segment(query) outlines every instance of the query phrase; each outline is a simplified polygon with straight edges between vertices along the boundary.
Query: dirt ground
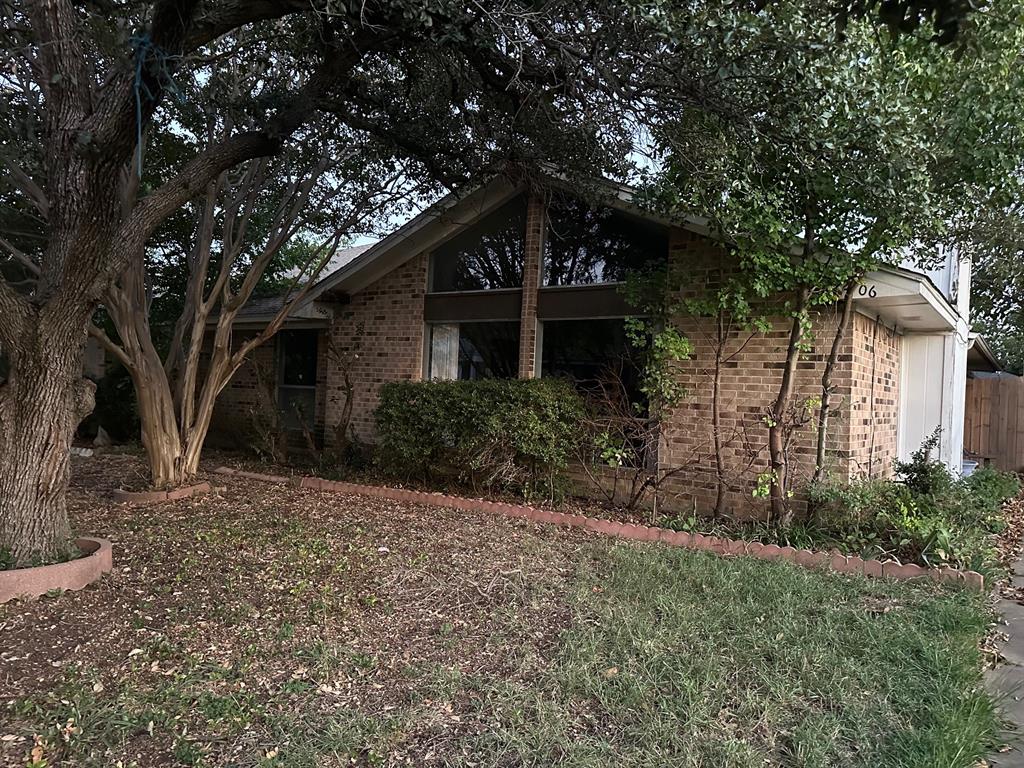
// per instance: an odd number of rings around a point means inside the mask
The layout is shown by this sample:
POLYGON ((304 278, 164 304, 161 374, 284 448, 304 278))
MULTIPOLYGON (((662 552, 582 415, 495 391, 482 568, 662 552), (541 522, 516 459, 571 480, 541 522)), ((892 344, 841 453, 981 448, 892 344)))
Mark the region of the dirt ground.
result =
MULTIPOLYGON (((109 538, 114 545, 114 572, 82 592, 0 606, 0 704, 0 739, 0 765, 24 765, 27 757, 48 765, 260 764, 303 731, 294 724, 324 718, 369 743, 387 729, 389 764, 421 765, 440 760, 461 733, 481 726, 468 717, 473 704, 444 696, 444 679, 462 675, 529 676, 533 665, 541 664, 567 618, 560 592, 588 535, 501 518, 214 476, 207 478, 227 490, 220 494, 135 508, 111 502, 109 490, 133 483, 145 470, 137 455, 112 455, 75 460, 70 504, 74 531, 109 538), (388 713, 404 713, 398 725, 388 713)), ((355 763, 377 764, 370 751, 355 763)))

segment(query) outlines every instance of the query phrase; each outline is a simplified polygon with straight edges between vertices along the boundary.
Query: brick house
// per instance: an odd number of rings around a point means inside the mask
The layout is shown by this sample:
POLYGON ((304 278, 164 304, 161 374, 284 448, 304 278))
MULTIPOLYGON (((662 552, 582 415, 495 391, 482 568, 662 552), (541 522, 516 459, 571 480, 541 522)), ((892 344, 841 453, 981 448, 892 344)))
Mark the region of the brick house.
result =
MULTIPOLYGON (((497 179, 463 196, 446 198, 377 243, 342 252, 273 341, 260 349, 219 398, 216 415, 222 428, 269 404, 265 386, 270 376, 273 402, 294 422, 301 417, 327 443, 348 399, 352 434, 372 443, 377 390, 385 382, 398 379, 569 376, 579 381, 591 380, 602 365, 625 358, 624 318, 633 313, 617 286, 629 270, 658 259, 686 272, 695 295, 716 279, 731 258, 701 220, 666 221, 635 208, 627 189, 606 190, 600 206, 584 204, 556 181, 540 191, 497 179)), ((970 266, 949 253, 941 267, 929 273, 889 267, 868 275, 860 286, 833 380, 837 386, 829 446, 832 471, 845 477, 889 475, 894 458, 907 456, 935 427, 942 427, 941 460, 958 472, 961 459, 970 266)), ((777 389, 789 328, 781 318, 769 332, 731 338, 735 353, 724 366, 721 381, 722 422, 732 508, 757 513, 749 487, 767 462, 765 412, 777 389)), ((680 317, 677 323, 694 344, 694 355, 678 371, 690 395, 664 422, 664 446, 656 460, 664 467, 685 466, 671 480, 668 496, 678 508, 708 508, 714 499, 714 458, 710 450, 710 381, 713 352, 704 318, 680 317)), ((797 392, 800 400, 820 397, 820 375, 834 334, 836 312, 817 317, 813 349, 800 358, 797 392)), ((790 459, 798 477, 813 467, 813 431, 809 425, 795 441, 790 459)), ((247 307, 237 322, 239 334, 264 324, 279 305, 270 300, 247 307)))

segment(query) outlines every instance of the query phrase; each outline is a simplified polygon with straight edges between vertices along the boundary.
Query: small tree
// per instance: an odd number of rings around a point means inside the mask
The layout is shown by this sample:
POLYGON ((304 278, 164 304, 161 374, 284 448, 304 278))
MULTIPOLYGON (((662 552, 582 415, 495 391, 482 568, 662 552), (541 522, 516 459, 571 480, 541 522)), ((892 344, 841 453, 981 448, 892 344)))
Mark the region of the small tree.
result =
MULTIPOLYGON (((854 25, 838 36, 832 22, 809 7, 778 4, 759 17, 739 10, 714 20, 732 30, 730 35, 708 41, 707 58, 717 69, 718 96, 724 103, 760 104, 744 121, 729 121, 710 111, 683 110, 659 124, 655 141, 669 157, 662 176, 664 201, 670 210, 706 213, 737 256, 737 267, 752 297, 774 304, 776 317, 788 326, 778 390, 764 412, 768 461, 758 487, 770 500, 772 517, 785 525, 792 520, 793 476, 787 455, 793 432, 810 423, 806 400, 796 400, 796 376, 800 358, 813 344, 816 319, 841 305, 821 384, 816 471, 823 472, 832 393, 832 375, 841 339, 848 326, 850 291, 877 264, 901 262, 916 245, 935 243, 966 206, 951 192, 981 178, 995 179, 988 149, 960 146, 961 155, 976 153, 982 172, 961 158, 950 164, 953 148, 948 137, 991 117, 967 114, 950 84, 972 77, 994 78, 1004 66, 998 60, 961 65, 942 50, 905 38, 892 48, 880 47, 868 26, 854 25)), ((1007 39, 991 19, 986 33, 973 37, 976 43, 1007 39)))

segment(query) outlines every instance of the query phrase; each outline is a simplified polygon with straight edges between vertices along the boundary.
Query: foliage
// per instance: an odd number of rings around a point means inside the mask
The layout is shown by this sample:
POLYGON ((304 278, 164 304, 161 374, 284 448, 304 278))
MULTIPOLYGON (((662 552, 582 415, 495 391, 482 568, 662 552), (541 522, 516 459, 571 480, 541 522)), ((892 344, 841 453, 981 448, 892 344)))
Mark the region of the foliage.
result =
POLYGON ((915 485, 879 480, 865 480, 846 484, 828 481, 812 486, 810 494, 813 512, 807 531, 812 538, 830 538, 843 542, 847 549, 875 557, 884 555, 932 566, 948 564, 989 573, 998 568, 993 537, 1006 527, 1001 508, 1004 501, 1019 492, 1019 484, 1015 476, 986 468, 978 470, 973 476, 955 481, 947 475, 941 481, 933 466, 918 463, 921 472, 907 476, 915 479, 915 485))
POLYGON ((559 379, 511 380, 486 379, 463 381, 388 382, 381 388, 379 404, 375 412, 379 438, 379 453, 383 468, 399 474, 429 479, 447 471, 477 487, 516 490, 528 496, 543 492, 553 494, 558 474, 565 469, 579 439, 583 412, 582 400, 569 383, 559 379))
POLYGON ((678 376, 678 365, 693 354, 693 344, 676 326, 680 301, 668 278, 669 272, 665 265, 651 265, 646 268, 629 272, 619 289, 626 301, 639 314, 625 318, 624 327, 632 362, 636 367, 638 381, 635 390, 626 383, 621 370, 607 369, 586 397, 587 418, 582 427, 587 436, 580 443, 580 460, 595 489, 612 504, 633 510, 653 492, 656 511, 660 486, 668 477, 686 469, 678 465, 667 469, 653 459, 661 453, 663 440, 662 421, 687 397, 687 389, 678 376), (620 482, 625 479, 625 495, 620 494, 620 482))
MULTIPOLYGON (((756 14, 744 5, 665 11, 666 35, 687 42, 667 57, 681 59, 699 50, 710 73, 709 88, 722 103, 743 105, 744 117, 735 120, 716 110, 684 107, 658 115, 651 136, 664 160, 655 177, 651 199, 674 215, 701 214, 730 243, 748 295, 773 303, 776 314, 790 320, 795 342, 786 353, 787 373, 809 346, 815 310, 828 310, 867 272, 881 263, 899 263, 911 255, 922 265, 934 264, 953 233, 968 230, 987 200, 1005 200, 1019 177, 1022 119, 1019 67, 1012 63, 1020 50, 1020 27, 996 14, 977 16, 968 53, 958 56, 911 39, 886 47, 866 25, 838 32, 829 16, 808 3, 777 3, 756 14)), ((792 436, 792 391, 784 372, 775 404, 768 408, 773 512, 782 507, 789 488, 785 445, 792 436)))
POLYGON ((944 464, 933 456, 939 445, 941 428, 937 428, 924 440, 919 448, 912 452, 908 461, 894 460, 895 473, 912 492, 919 495, 928 494, 940 494, 948 491, 952 484, 952 479, 944 464))

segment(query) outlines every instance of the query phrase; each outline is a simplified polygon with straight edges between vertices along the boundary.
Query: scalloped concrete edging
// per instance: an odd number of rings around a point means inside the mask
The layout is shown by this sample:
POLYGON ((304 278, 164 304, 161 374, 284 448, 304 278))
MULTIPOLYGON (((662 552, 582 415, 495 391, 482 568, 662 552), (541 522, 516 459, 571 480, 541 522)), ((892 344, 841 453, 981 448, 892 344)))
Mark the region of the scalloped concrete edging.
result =
POLYGON ((31 599, 55 590, 78 591, 112 570, 112 549, 109 540, 92 537, 82 537, 74 540, 77 547, 88 553, 79 558, 63 563, 34 567, 0 571, 0 604, 16 599, 31 599))
POLYGON ((876 578, 908 579, 926 577, 938 582, 958 582, 977 589, 985 589, 984 577, 981 573, 945 567, 932 568, 844 555, 836 550, 826 552, 730 539, 619 522, 605 519, 548 511, 528 506, 434 493, 333 481, 311 476, 296 478, 267 475, 221 467, 215 473, 333 492, 364 495, 475 512, 495 513, 510 517, 524 518, 534 522, 581 528, 604 535, 638 541, 659 542, 692 550, 709 552, 722 556, 748 556, 765 560, 785 560, 809 569, 824 569, 839 573, 853 573, 876 578))
POLYGON ((208 481, 197 484, 164 491, 142 491, 136 492, 119 489, 114 489, 111 494, 116 502, 140 505, 165 501, 172 501, 212 492, 214 489, 208 481))

